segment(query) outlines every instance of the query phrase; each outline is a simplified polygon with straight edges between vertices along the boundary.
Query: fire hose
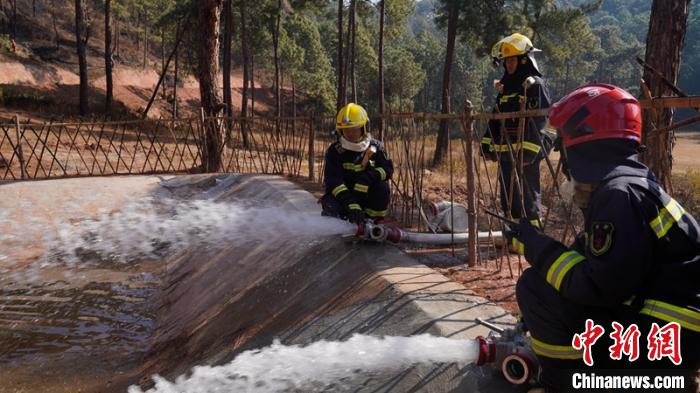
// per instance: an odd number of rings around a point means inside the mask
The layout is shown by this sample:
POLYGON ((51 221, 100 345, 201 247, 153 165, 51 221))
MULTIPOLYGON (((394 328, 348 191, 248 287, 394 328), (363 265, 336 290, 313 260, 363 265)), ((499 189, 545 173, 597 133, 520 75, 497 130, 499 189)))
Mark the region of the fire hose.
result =
MULTIPOLYGON (((423 233, 406 231, 394 226, 381 224, 375 224, 367 222, 362 224, 358 224, 355 235, 361 238, 378 242, 382 242, 387 241, 393 243, 408 242, 441 245, 445 245, 468 242, 469 237, 469 233, 423 233)), ((478 232, 477 235, 478 240, 487 240, 492 239, 497 242, 502 240, 503 236, 501 231, 495 231, 491 232, 478 232)))
MULTIPOLYGON (((508 382, 519 385, 536 382, 539 378, 540 370, 539 362, 531 347, 531 343, 524 323, 518 322, 514 328, 504 329, 476 317, 476 321, 492 330, 486 337, 480 336, 476 338, 479 344, 479 354, 476 365, 480 366, 491 365, 500 371, 508 382)), ((383 224, 375 224, 369 222, 358 224, 355 236, 368 240, 379 242, 387 241, 392 243, 409 242, 432 244, 443 244, 464 243, 468 241, 469 233, 420 233, 405 231, 397 227, 383 224)), ((477 234, 479 240, 492 239, 496 241, 501 241, 503 237, 501 230, 492 232, 481 232, 477 234)))

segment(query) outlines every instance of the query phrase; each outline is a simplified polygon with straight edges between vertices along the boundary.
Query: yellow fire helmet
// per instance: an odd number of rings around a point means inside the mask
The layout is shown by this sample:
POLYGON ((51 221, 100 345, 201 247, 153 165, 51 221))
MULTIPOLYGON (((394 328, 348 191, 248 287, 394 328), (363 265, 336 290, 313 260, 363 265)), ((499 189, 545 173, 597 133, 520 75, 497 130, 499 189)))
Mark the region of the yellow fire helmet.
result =
POLYGON ((526 56, 538 76, 542 76, 534 55, 537 52, 541 52, 541 50, 534 47, 530 39, 526 36, 518 33, 514 33, 509 36, 504 38, 499 41, 492 47, 491 54, 495 66, 499 65, 503 59, 515 56, 526 56))
POLYGON ((518 33, 515 33, 500 40, 492 47, 491 54, 494 59, 499 61, 508 57, 524 55, 535 52, 540 52, 540 50, 534 47, 532 43, 528 37, 518 33))
POLYGON ((366 110, 360 105, 353 103, 349 103, 340 109, 336 117, 336 129, 339 130, 349 128, 363 127, 363 135, 367 133, 367 128, 366 126, 369 120, 366 110))

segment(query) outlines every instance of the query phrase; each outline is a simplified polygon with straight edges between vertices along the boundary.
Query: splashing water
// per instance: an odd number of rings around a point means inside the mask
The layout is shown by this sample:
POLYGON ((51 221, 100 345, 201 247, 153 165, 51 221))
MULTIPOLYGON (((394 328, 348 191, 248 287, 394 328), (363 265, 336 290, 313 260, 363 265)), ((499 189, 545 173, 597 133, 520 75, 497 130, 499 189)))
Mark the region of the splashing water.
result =
MULTIPOLYGON (((474 363, 478 356, 478 343, 473 340, 461 340, 432 336, 428 334, 408 337, 377 337, 355 334, 349 340, 342 342, 322 340, 305 346, 285 346, 276 341, 270 346, 262 349, 243 352, 229 363, 221 366, 196 366, 190 376, 179 376, 173 384, 160 376, 154 375, 155 387, 145 393, 261 392, 277 392, 295 389, 313 390, 344 379, 385 369, 399 369, 418 364, 449 363, 474 363)), ((138 386, 130 386, 128 393, 144 393, 138 386)))
POLYGON ((254 205, 250 202, 217 202, 209 200, 186 201, 170 199, 155 200, 144 199, 138 202, 132 202, 115 212, 102 211, 95 217, 72 217, 68 220, 46 222, 46 218, 24 217, 22 222, 6 219, 2 225, 8 229, 0 238, 0 264, 21 255, 22 251, 40 244, 44 248, 39 261, 44 266, 59 260, 69 265, 86 264, 86 255, 118 262, 127 262, 142 258, 161 258, 165 254, 195 248, 216 249, 224 245, 275 239, 307 240, 312 241, 321 236, 353 233, 354 226, 344 221, 277 207, 254 205))

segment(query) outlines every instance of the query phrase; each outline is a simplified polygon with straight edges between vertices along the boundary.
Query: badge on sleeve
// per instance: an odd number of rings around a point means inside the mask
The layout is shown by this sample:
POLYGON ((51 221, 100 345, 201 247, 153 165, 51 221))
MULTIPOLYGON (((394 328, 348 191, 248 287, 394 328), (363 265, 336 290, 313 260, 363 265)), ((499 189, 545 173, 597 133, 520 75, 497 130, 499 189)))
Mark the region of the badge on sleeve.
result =
POLYGON ((606 253, 612 245, 614 233, 614 225, 610 222, 593 222, 591 229, 590 242, 590 251, 595 256, 600 256, 606 253))

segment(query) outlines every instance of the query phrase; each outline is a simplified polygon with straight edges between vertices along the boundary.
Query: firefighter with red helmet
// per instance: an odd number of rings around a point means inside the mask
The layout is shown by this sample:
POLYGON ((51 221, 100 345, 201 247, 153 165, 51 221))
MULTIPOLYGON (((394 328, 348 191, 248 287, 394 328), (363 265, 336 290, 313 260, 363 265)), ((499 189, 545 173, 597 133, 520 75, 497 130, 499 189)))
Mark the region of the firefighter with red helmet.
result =
POLYGON ((372 138, 369 132, 369 118, 363 107, 352 102, 340 109, 336 117, 336 128, 338 140, 329 146, 326 153, 324 179, 326 192, 321 201, 324 215, 345 219, 354 223, 359 223, 368 218, 380 221, 386 216, 390 200, 390 191, 387 183, 393 173, 393 165, 380 141, 372 138))
MULTIPOLYGON (((504 212, 516 219, 526 217, 534 224, 539 222, 541 190, 540 183, 540 162, 549 151, 552 145, 551 139, 542 131, 546 120, 544 116, 525 119, 524 135, 520 141, 518 118, 490 121, 481 141, 481 153, 488 159, 499 162, 500 173, 499 180, 501 205, 504 212), (522 158, 523 163, 522 184, 523 197, 520 196, 520 189, 516 182, 515 171, 522 158), (524 201, 523 207, 520 200, 524 201)), ((529 38, 519 33, 515 33, 497 42, 492 49, 494 64, 503 64, 504 74, 497 84, 498 92, 494 112, 520 112, 521 100, 526 100, 526 110, 532 110, 548 108, 550 103, 547 87, 533 54, 541 50, 534 47, 529 38)))
POLYGON ((584 231, 570 247, 550 238, 524 219, 512 237, 524 244, 524 255, 532 267, 524 271, 516 286, 516 296, 523 318, 531 333, 532 347, 542 364, 541 380, 545 386, 566 390, 572 389, 572 370, 588 368, 581 362, 582 352, 574 347, 572 337, 584 331, 586 318, 606 329, 606 333, 593 348, 594 368, 675 368, 676 375, 685 370, 691 375, 700 365, 700 225, 684 208, 661 188, 652 172, 636 158, 641 138, 641 110, 638 101, 622 88, 604 84, 590 84, 577 89, 552 106, 548 120, 563 141, 562 158, 567 160, 569 173, 579 195, 576 200, 584 213, 584 231), (666 359, 651 361, 647 355, 647 336, 654 325, 664 326, 673 322, 680 326, 680 366, 666 359), (636 324, 640 330, 639 347, 642 354, 633 363, 611 359, 608 342, 613 320, 626 327, 636 324))

